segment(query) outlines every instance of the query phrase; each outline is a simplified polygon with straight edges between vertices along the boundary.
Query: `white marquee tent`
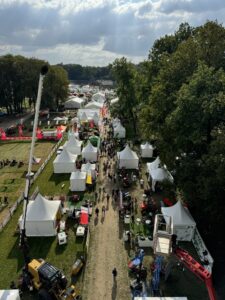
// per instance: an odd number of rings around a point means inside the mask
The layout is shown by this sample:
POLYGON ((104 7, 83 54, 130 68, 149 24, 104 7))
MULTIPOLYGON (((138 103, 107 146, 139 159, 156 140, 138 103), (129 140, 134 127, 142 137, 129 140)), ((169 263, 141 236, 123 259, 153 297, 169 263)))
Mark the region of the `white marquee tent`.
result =
POLYGON ((85 191, 86 189, 86 172, 78 171, 74 171, 76 172, 72 172, 70 178, 70 190, 73 191, 85 191))
POLYGON ((85 85, 81 87, 81 92, 84 93, 89 93, 91 89, 89 85, 85 85))
POLYGON ((150 170, 149 174, 152 181, 152 190, 155 191, 155 186, 157 182, 162 182, 166 180, 170 181, 172 184, 174 180, 170 172, 164 167, 160 168, 154 169, 150 169, 150 170))
POLYGON ((81 117, 84 112, 86 116, 85 115, 85 120, 83 121, 92 120, 94 115, 97 114, 99 118, 100 114, 100 109, 79 109, 77 115, 80 120, 81 120, 81 117))
POLYGON ((101 92, 99 92, 94 94, 93 93, 92 100, 93 101, 95 101, 100 103, 104 103, 106 99, 105 96, 106 95, 101 92))
POLYGON ((121 123, 118 123, 116 127, 115 126, 113 130, 114 132, 114 139, 115 137, 120 138, 125 138, 126 134, 126 130, 122 125, 121 123))
POLYGON ((153 151, 154 149, 152 145, 147 142, 144 144, 143 144, 140 146, 141 150, 141 157, 146 158, 151 158, 153 155, 153 151))
POLYGON ((78 109, 82 107, 84 103, 84 99, 78 97, 75 97, 68 99, 65 103, 64 105, 65 109, 78 109))
POLYGON ((160 167, 160 164, 161 162, 159 157, 157 157, 153 162, 149 163, 147 163, 147 168, 149 174, 151 170, 156 169, 160 167))
POLYGON ((173 221, 173 233, 177 235, 177 240, 184 241, 191 241, 194 235, 196 224, 188 209, 184 207, 183 206, 179 200, 176 204, 170 207, 161 207, 162 215, 163 213, 166 222, 170 221, 169 220, 167 216, 168 216, 172 217, 173 221))
POLYGON ((79 117, 80 121, 83 122, 87 122, 88 121, 88 117, 86 113, 85 112, 84 110, 83 112, 79 117))
POLYGON ((76 139, 74 134, 73 134, 69 136, 68 141, 64 144, 64 148, 68 151, 73 154, 78 155, 81 153, 81 146, 83 142, 76 139))
POLYGON ((94 101, 87 103, 85 106, 85 108, 90 109, 101 109, 102 108, 104 104, 99 102, 94 101))
POLYGON ((77 155, 75 155, 69 152, 64 148, 61 154, 57 155, 56 159, 53 161, 54 173, 71 173, 71 172, 75 171, 75 164, 77 157, 77 155))
POLYGON ((122 169, 120 168, 124 167, 127 169, 138 169, 139 158, 138 157, 136 153, 130 149, 129 145, 125 145, 127 146, 121 152, 117 152, 118 162, 119 169, 122 169))
MULTIPOLYGON (((26 236, 55 236, 57 232, 56 229, 56 221, 57 215, 60 210, 61 201, 57 200, 48 200, 40 194, 38 194, 34 201, 31 201, 28 203, 26 219, 26 236)), ((22 224, 22 215, 19 220, 20 228, 22 224)))
POLYGON ((96 177, 96 164, 92 164, 89 162, 85 163, 87 164, 82 164, 81 170, 82 172, 91 173, 92 178, 95 179, 96 177))
POLYGON ((94 147, 89 140, 87 144, 83 149, 82 152, 82 158, 86 160, 87 161, 96 162, 97 160, 97 147, 94 147))
POLYGON ((119 124, 121 123, 119 118, 115 118, 112 120, 112 124, 114 128, 115 127, 119 124))
POLYGON ((19 290, 17 289, 14 289, 10 290, 0 290, 0 300, 19 300, 21 299, 19 294, 19 290))

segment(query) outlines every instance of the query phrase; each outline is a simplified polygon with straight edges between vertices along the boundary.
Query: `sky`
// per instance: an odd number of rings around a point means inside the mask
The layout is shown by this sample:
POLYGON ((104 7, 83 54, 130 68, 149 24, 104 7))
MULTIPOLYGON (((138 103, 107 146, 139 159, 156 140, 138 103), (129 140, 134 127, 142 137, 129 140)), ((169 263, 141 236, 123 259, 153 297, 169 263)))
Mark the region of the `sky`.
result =
POLYGON ((124 56, 134 63, 140 62, 147 58, 149 51, 155 40, 166 34, 174 33, 182 22, 187 22, 192 26, 198 26, 203 24, 208 20, 216 20, 223 25, 225 21, 225 0, 0 0, 0 56, 9 53, 23 55, 27 57, 34 57, 46 60, 52 64, 61 63, 65 64, 72 63, 94 66, 103 66, 113 62, 116 58, 124 56))

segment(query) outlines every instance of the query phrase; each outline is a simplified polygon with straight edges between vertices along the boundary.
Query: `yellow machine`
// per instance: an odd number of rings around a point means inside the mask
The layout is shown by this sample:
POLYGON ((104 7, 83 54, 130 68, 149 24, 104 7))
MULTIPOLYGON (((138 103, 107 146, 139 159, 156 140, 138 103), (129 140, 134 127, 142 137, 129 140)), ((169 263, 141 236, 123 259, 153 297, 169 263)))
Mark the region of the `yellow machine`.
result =
POLYGON ((42 259, 33 259, 28 265, 28 271, 33 287, 38 291, 38 295, 40 300, 49 300, 53 299, 60 300, 77 300, 82 299, 78 288, 72 285, 66 289, 67 284, 67 280, 65 276, 62 272, 52 265, 42 259))

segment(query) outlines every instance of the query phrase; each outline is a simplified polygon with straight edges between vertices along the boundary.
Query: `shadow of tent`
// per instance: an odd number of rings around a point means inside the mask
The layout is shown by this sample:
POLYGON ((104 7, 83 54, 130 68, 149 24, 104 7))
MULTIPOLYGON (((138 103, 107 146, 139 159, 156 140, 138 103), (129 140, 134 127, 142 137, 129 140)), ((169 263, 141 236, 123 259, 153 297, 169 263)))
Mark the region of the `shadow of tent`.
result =
POLYGON ((55 182, 56 186, 57 185, 66 181, 69 181, 70 179, 71 174, 56 174, 52 173, 51 177, 50 175, 49 181, 51 181, 55 182))
POLYGON ((24 260, 22 252, 19 247, 19 237, 18 237, 15 242, 9 253, 7 257, 8 259, 12 259, 17 260, 17 272, 22 269, 22 268, 24 265, 24 260))

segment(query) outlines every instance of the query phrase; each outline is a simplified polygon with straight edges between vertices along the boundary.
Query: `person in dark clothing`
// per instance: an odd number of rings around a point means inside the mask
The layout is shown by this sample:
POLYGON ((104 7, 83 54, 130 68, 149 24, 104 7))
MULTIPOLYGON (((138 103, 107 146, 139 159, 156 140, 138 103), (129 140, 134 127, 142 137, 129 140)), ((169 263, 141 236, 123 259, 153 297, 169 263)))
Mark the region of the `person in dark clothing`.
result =
POLYGON ((95 210, 96 217, 98 218, 99 212, 98 206, 95 210))
POLYGON ((117 274, 117 270, 115 267, 112 271, 113 279, 114 283, 116 280, 116 279, 118 272, 117 274))

